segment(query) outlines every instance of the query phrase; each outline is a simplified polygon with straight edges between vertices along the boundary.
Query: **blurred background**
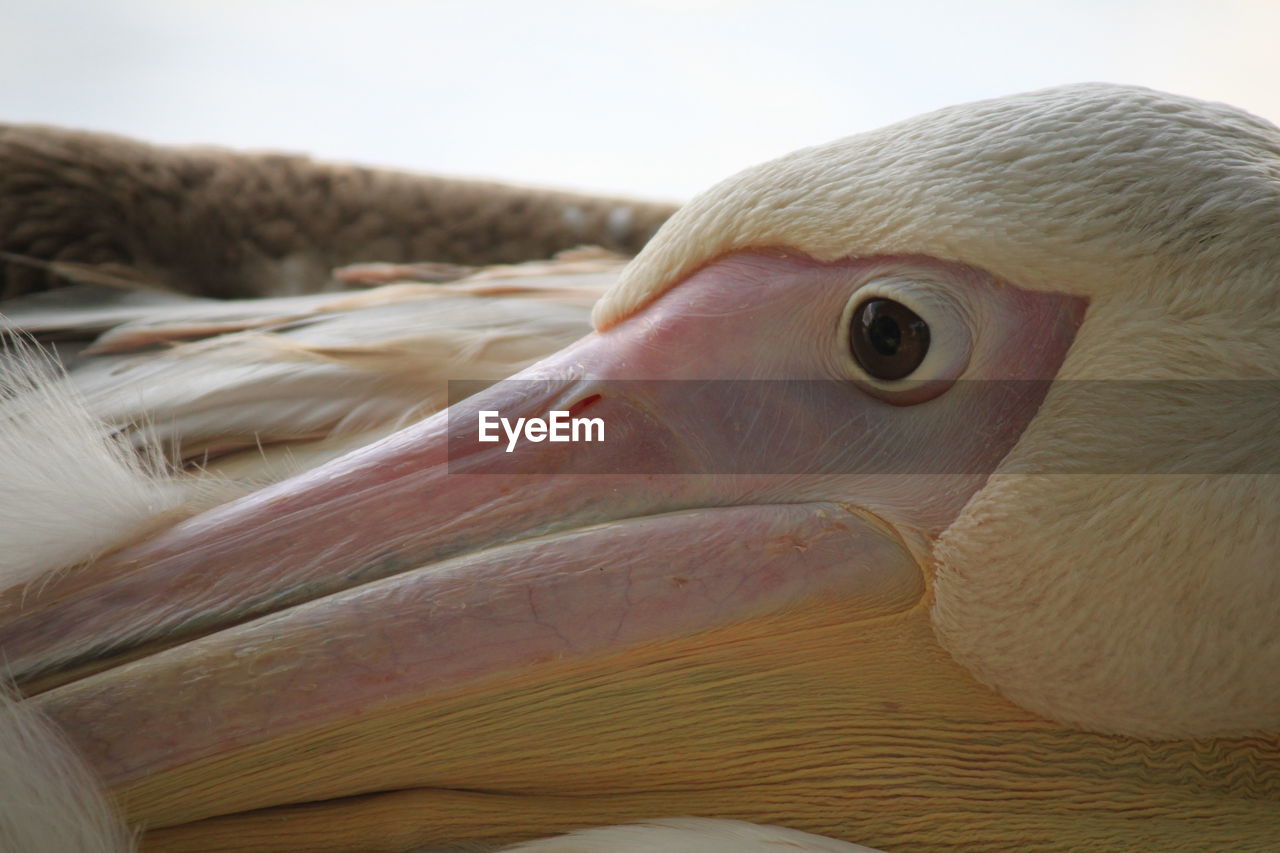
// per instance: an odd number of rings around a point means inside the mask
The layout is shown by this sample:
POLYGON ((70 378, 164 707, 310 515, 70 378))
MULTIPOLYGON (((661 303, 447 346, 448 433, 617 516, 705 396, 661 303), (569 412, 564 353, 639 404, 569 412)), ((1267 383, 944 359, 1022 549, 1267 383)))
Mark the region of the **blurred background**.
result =
POLYGON ((1280 122, 1280 4, 1269 0, 1039 0, 828 2, 793 0, 663 0, 492 2, 381 0, 0 0, 0 121, 51 123, 118 132, 166 143, 208 143, 313 153, 324 158, 680 200, 752 162, 953 103, 1085 79, 1128 82, 1231 103, 1280 122))

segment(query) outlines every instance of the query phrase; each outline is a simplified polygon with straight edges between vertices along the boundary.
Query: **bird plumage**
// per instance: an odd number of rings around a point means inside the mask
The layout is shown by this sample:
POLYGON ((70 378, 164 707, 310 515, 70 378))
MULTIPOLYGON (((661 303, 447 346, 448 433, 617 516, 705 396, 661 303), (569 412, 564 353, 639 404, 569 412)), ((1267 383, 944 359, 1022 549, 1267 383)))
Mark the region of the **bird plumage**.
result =
MULTIPOLYGON (((726 180, 675 215, 595 307, 596 334, 543 364, 580 373, 587 355, 631 369, 684 351, 683 323, 709 318, 730 329, 785 280, 796 316, 883 268, 957 296, 955 314, 984 340, 958 375, 1055 380, 977 491, 926 496, 947 508, 923 520, 885 497, 842 523, 874 540, 881 526, 915 582, 878 593, 875 606, 837 595, 689 636, 622 647, 602 661, 549 654, 507 681, 466 689, 442 678, 435 691, 325 727, 251 737, 228 726, 235 750, 221 761, 178 761, 136 780, 118 769, 104 697, 135 697, 158 722, 167 716, 157 689, 181 672, 242 672, 235 637, 260 650, 267 673, 291 681, 275 695, 322 688, 293 659, 339 660, 319 645, 268 658, 266 638, 324 622, 325 606, 381 594, 379 583, 327 598, 198 644, 206 658, 189 666, 178 648, 35 699, 89 745, 99 768, 114 767, 130 811, 157 825, 150 838, 175 849, 248 837, 271 844, 281 825, 310 826, 334 849, 363 841, 380 822, 401 826, 411 842, 524 837, 686 808, 695 813, 773 821, 893 847, 1252 846, 1278 831, 1273 799, 1280 790, 1280 631, 1272 617, 1277 606, 1276 357, 1280 133, 1238 110, 1133 88, 1086 84, 960 106, 782 158, 726 180), (1035 338, 1022 352, 1025 378, 998 353, 1021 332, 1035 338), (317 748, 341 773, 311 773, 317 748), (1020 305, 1043 327, 1009 325, 1020 305), (173 792, 201 789, 199 803, 173 792)), ((574 537, 622 548, 627 514, 582 529, 533 528, 546 538, 464 555, 440 574, 501 561, 529 546, 577 571, 574 537)), ((409 480, 380 481, 368 472, 409 469, 394 456, 437 420, 299 481, 322 491, 328 479, 414 493, 409 480)), ((300 531, 310 498, 285 485, 169 536, 214 529, 208 548, 241 547, 246 513, 277 501, 300 531)), ((306 349, 308 333, 356 333, 310 308, 270 306, 274 334, 306 349)), ((325 412, 292 435, 268 415, 260 435, 312 439, 344 423, 325 412)), ((227 353, 262 345, 260 329, 182 346, 227 353)), ((195 324, 126 329, 101 345, 188 335, 195 324)), ((322 531, 288 541, 333 558, 351 543, 322 531)), ((148 570, 145 543, 108 568, 125 583, 148 570)), ((701 351, 703 370, 736 370, 734 340, 701 351)), ((385 425, 412 414, 423 384, 378 412, 385 425)), ((562 601, 530 583, 527 601, 540 625, 562 601)), ((248 405, 230 429, 242 447, 264 410, 248 405)), ((499 482, 478 504, 499 517, 512 499, 499 482)), ((421 563, 397 516, 378 521, 421 563)), ((53 585, 47 612, 75 600, 77 587, 53 585)), ((449 598, 443 624, 485 601, 449 598)), ((777 553, 802 555, 822 539, 806 533, 777 553)), ((584 511, 563 492, 555 509, 569 520, 584 511)), ((168 405, 176 425, 189 402, 178 388, 168 405)), ((827 313, 825 307, 811 337, 825 342, 827 313)), ((660 520, 670 504, 637 505, 660 520)))

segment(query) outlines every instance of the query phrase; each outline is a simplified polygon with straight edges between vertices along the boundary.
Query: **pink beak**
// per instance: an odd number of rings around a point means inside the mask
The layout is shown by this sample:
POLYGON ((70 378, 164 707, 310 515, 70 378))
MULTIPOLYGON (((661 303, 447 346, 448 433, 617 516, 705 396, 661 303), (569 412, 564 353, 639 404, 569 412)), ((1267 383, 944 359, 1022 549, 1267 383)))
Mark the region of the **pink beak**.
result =
POLYGON ((37 697, 113 787, 285 733, 417 702, 424 697, 574 657, 598 656, 834 597, 861 603, 868 615, 919 601, 926 581, 920 558, 1012 446, 1034 414, 1073 337, 1081 306, 1075 299, 1006 288, 995 311, 1012 319, 987 360, 1006 381, 962 383, 927 403, 899 407, 871 396, 832 367, 847 283, 873 261, 823 264, 780 254, 740 254, 703 269, 644 311, 371 447, 188 520, 30 596, 0 628, 0 646, 19 679, 51 678, 73 668, 98 672, 37 697), (491 427, 498 441, 480 441, 482 422, 546 419, 556 411, 602 423, 603 439, 557 441, 491 427))

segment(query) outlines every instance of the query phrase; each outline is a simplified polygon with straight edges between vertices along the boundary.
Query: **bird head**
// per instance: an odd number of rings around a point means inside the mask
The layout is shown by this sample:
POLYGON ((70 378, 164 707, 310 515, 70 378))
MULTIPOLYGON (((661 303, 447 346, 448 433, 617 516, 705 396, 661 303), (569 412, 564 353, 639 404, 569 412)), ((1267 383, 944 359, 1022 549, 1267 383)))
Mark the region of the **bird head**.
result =
MULTIPOLYGON (((1001 762, 1122 768, 1115 808, 1159 800, 1173 813, 1187 780, 1134 759, 1132 739, 1219 738, 1224 763, 1241 768, 1280 727, 1280 576, 1276 572, 1276 283, 1280 278, 1280 133, 1238 110, 1138 89, 1088 84, 964 105, 783 157, 730 178, 693 201, 667 223, 595 309, 596 330, 578 343, 378 444, 181 523, 44 587, 0 635, 12 666, 47 691, 37 697, 136 814, 161 826, 260 808, 398 791, 426 796, 434 838, 481 824, 500 836, 683 810, 791 822, 848 835, 847 819, 889 840, 923 838, 917 802, 995 820, 962 792, 971 766, 987 767, 979 787, 1015 792, 1027 779, 1001 762), (513 429, 553 414, 602 424, 602 439, 553 440, 513 429), (871 798, 874 815, 836 819, 819 802, 834 796, 871 798)), ((1252 791, 1275 782, 1256 768, 1234 777, 1252 791)), ((1001 831, 1018 832, 1018 808, 1002 800, 1001 831)))

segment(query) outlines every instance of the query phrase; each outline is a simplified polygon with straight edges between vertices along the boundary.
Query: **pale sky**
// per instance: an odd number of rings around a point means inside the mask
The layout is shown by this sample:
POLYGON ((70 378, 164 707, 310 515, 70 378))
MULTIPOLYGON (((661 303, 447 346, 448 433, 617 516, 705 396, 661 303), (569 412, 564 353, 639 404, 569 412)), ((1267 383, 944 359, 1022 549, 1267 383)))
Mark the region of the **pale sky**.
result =
POLYGON ((108 130, 163 142, 206 143, 307 152, 334 159, 681 200, 750 163, 952 103, 1088 79, 1133 83, 1231 103, 1280 122, 1280 3, 1269 0, 1128 0, 803 2, 688 0, 473 2, 389 0, 0 0, 0 121, 32 121, 108 130))

